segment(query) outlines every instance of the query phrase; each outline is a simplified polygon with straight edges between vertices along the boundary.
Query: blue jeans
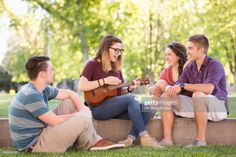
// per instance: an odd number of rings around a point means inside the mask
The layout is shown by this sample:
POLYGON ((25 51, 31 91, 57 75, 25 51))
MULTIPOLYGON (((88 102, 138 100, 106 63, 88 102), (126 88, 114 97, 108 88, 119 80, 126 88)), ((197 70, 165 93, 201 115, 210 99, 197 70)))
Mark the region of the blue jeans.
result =
POLYGON ((94 119, 101 120, 106 120, 114 118, 130 120, 132 121, 132 127, 130 131, 129 132, 129 136, 133 137, 134 139, 139 135, 141 135, 147 133, 146 126, 152 115, 152 110, 148 111, 142 112, 141 107, 141 105, 135 98, 132 94, 125 94, 127 95, 116 96, 106 100, 98 106, 94 108, 91 108, 92 114, 94 119))

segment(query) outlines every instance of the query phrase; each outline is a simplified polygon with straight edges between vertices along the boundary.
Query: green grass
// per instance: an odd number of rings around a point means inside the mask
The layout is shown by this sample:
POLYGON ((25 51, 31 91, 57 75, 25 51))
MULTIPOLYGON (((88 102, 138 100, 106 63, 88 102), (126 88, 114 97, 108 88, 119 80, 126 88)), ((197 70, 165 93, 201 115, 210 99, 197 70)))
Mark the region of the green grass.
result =
MULTIPOLYGON (((40 157, 38 156, 51 157, 67 156, 74 157, 93 157, 98 156, 109 157, 107 156, 116 157, 128 157, 132 156, 141 157, 147 156, 164 157, 175 157, 179 156, 188 157, 193 157, 197 156, 200 157, 225 157, 236 156, 236 146, 210 146, 206 147, 198 148, 187 149, 179 146, 170 147, 170 148, 161 149, 143 148, 139 146, 132 147, 134 148, 121 149, 105 151, 71 151, 61 154, 57 154, 49 153, 47 154, 43 153, 39 154, 19 153, 13 155, 15 156, 31 156, 40 157)), ((9 154, 14 152, 11 151, 7 152, 8 151, 4 150, 0 154, 0 156, 13 156, 9 154)))

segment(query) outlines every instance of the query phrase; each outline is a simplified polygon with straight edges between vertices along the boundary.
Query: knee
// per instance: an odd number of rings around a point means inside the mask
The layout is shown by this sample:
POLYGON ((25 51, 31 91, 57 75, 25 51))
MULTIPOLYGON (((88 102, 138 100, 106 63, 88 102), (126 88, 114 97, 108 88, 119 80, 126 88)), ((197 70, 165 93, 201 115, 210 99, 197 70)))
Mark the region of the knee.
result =
POLYGON ((63 104, 67 104, 65 105, 69 106, 73 108, 74 106, 73 101, 70 99, 68 98, 63 100, 63 104))
POLYGON ((81 124, 85 127, 89 127, 88 126, 92 125, 92 119, 88 116, 84 114, 79 113, 73 118, 75 118, 77 123, 83 123, 81 124))
POLYGON ((127 102, 128 106, 129 107, 133 108, 135 110, 140 110, 140 102, 136 100, 135 96, 131 94, 128 94, 125 98, 127 102))
POLYGON ((138 101, 135 100, 135 96, 131 94, 127 94, 124 99, 126 100, 129 105, 133 105, 138 101))
POLYGON ((63 102, 67 104, 73 104, 72 100, 68 98, 66 99, 64 99, 63 102))
POLYGON ((160 96, 163 98, 169 97, 167 93, 164 93, 160 96))
POLYGON ((205 97, 207 95, 202 92, 198 91, 195 92, 194 91, 192 97, 194 98, 205 97))

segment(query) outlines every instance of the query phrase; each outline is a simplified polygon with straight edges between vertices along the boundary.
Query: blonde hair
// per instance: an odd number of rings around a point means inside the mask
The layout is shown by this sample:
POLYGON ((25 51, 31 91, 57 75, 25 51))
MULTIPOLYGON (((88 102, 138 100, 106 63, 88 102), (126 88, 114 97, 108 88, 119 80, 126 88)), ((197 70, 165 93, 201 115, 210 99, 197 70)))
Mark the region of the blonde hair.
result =
POLYGON ((109 49, 113 44, 118 43, 122 43, 121 39, 113 35, 105 35, 107 36, 103 37, 101 41, 98 49, 95 55, 94 60, 100 62, 101 62, 103 71, 107 72, 111 70, 113 71, 117 71, 121 70, 122 64, 122 55, 119 55, 119 56, 116 62, 114 63, 113 64, 110 60, 109 51, 109 49))

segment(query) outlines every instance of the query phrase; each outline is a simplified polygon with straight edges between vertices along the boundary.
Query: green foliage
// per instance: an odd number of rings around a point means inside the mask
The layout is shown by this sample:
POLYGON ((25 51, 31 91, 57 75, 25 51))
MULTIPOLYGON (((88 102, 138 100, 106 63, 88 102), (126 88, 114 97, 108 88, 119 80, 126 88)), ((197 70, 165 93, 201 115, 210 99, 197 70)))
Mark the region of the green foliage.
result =
POLYGON ((24 67, 30 55, 29 50, 26 48, 19 48, 17 49, 16 49, 6 56, 3 62, 9 71, 11 71, 11 72, 13 76, 12 81, 17 82, 24 81, 28 81, 25 68, 21 68, 24 67))
POLYGON ((11 80, 12 76, 7 72, 9 71, 6 71, 1 65, 0 67, 0 91, 3 90, 7 92, 10 90, 11 84, 11 80))
MULTIPOLYGON (((20 56, 15 52, 27 51, 25 58, 37 54, 42 54, 50 56, 55 67, 55 80, 58 82, 65 78, 69 78, 73 79, 78 78, 86 61, 93 57, 100 41, 103 36, 107 34, 114 34, 118 36, 122 39, 125 46, 124 61, 125 61, 123 71, 127 79, 131 79, 138 77, 147 76, 152 80, 156 80, 165 63, 164 55, 165 47, 170 41, 177 41, 186 44, 188 36, 198 33, 205 33, 209 38, 211 47, 208 53, 221 61, 225 67, 228 79, 233 84, 236 79, 236 56, 235 52, 236 46, 236 17, 236 0, 220 1, 222 0, 194 0, 190 1, 182 0, 172 0, 168 1, 158 0, 140 0, 136 1, 132 0, 123 1, 119 0, 69 0, 57 1, 35 0, 27 0, 30 9, 27 15, 22 17, 17 16, 1 3, 2 8, 12 20, 12 28, 22 41, 14 46, 10 42, 9 56, 20 56), (41 18, 37 17, 36 14, 40 9, 43 14, 41 18)), ((14 80, 26 79, 10 69, 14 80)), ((16 60, 11 61, 6 59, 5 64, 11 67, 18 64, 16 60)), ((22 66, 15 71, 20 71, 25 75, 23 71, 24 67, 22 66)))
POLYGON ((210 146, 197 148, 189 149, 183 148, 180 146, 176 146, 168 148, 161 149, 143 148, 139 146, 135 146, 135 147, 123 149, 110 150, 106 151, 69 151, 65 153, 60 154, 52 153, 21 153, 13 154, 16 153, 9 148, 7 149, 3 149, 1 153, 0 151, 0 156, 4 157, 9 156, 28 156, 39 157, 43 156, 48 157, 62 157, 66 156, 75 157, 79 156, 82 157, 94 157, 98 156, 109 157, 128 157, 132 156, 141 157, 147 156, 154 157, 196 157, 194 156, 201 157, 233 157, 236 155, 235 146, 210 146))

